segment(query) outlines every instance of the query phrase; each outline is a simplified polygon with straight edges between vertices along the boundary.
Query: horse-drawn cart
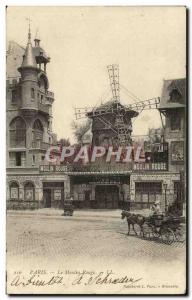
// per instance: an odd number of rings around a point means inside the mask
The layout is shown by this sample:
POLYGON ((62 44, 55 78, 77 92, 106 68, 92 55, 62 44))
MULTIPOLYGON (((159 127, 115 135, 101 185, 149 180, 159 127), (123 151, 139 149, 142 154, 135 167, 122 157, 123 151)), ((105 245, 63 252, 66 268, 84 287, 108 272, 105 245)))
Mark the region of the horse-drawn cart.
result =
POLYGON ((152 238, 161 239, 163 243, 170 244, 174 242, 185 242, 185 219, 186 218, 172 215, 154 214, 150 216, 145 216, 141 214, 133 213, 123 210, 121 214, 122 219, 126 218, 128 226, 128 236, 130 233, 131 225, 133 230, 136 235, 138 234, 134 226, 137 225, 140 229, 140 235, 146 238, 152 238))
POLYGON ((175 241, 178 241, 183 242, 185 239, 184 226, 182 225, 183 219, 180 217, 157 215, 154 214, 153 216, 146 218, 145 222, 142 227, 142 231, 143 237, 154 238, 159 238, 163 241, 162 242, 167 244, 171 244, 175 241))

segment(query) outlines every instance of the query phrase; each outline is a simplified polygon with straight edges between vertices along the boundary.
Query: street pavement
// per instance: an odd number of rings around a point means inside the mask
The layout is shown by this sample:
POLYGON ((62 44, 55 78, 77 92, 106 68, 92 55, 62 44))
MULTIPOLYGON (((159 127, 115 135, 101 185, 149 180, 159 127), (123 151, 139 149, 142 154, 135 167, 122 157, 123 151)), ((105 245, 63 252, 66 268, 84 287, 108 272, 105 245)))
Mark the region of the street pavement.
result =
MULTIPOLYGON (((176 242, 171 245, 164 244, 159 240, 154 240, 144 239, 131 232, 130 236, 127 236, 127 221, 121 219, 121 210, 83 210, 75 211, 72 217, 66 217, 62 216, 62 210, 46 209, 32 211, 8 211, 7 216, 7 255, 8 287, 12 279, 13 273, 18 270, 44 269, 53 270, 57 269, 74 270, 93 270, 98 272, 101 270, 112 270, 116 274, 128 272, 133 276, 141 276, 147 282, 162 282, 162 279, 170 285, 174 283, 179 291, 183 291, 183 287, 182 283, 185 277, 185 243, 176 242)), ((156 293, 159 289, 156 287, 150 289, 146 288, 147 292, 156 293)), ((171 293, 174 289, 170 287, 163 290, 166 293, 171 293)), ((65 290, 66 293, 72 293, 69 285, 65 290)), ((74 293, 78 292, 78 287, 73 287, 74 293)), ((60 292, 56 288, 49 291, 52 292, 60 292)), ((126 289, 121 293, 134 293, 126 290, 126 289)), ((83 292, 88 293, 93 291, 88 289, 83 292)), ((103 286, 100 292, 106 292, 103 286)), ((9 292, 15 288, 9 287, 9 292)), ((40 289, 38 292, 43 293, 40 289)))

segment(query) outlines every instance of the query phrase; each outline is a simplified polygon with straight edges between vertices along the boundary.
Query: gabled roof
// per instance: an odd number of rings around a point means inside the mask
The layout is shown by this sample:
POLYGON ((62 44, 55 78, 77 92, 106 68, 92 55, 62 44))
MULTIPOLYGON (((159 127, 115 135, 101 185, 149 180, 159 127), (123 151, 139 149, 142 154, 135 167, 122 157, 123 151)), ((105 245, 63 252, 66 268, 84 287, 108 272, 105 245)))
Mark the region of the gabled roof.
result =
POLYGON ((164 80, 164 81, 159 109, 184 108, 186 105, 186 81, 185 77, 180 79, 164 80), (178 96, 178 98, 171 97, 171 96, 174 91, 178 96))

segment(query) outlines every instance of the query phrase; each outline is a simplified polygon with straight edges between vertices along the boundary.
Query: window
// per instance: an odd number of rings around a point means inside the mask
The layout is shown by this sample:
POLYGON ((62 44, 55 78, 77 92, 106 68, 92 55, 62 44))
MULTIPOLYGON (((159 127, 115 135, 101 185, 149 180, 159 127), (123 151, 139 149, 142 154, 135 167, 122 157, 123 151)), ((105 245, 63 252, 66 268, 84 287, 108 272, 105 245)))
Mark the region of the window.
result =
POLYGON ((43 126, 40 120, 38 119, 36 120, 35 121, 33 125, 33 140, 34 142, 38 140, 38 141, 42 141, 43 139, 43 126))
POLYGON ((35 192, 34 194, 35 190, 34 185, 32 182, 29 182, 25 184, 24 187, 24 193, 25 201, 34 201, 34 196, 35 192))
POLYGON ((34 88, 31 88, 31 98, 34 99, 35 97, 35 92, 34 88))
POLYGON ((159 200, 160 196, 162 193, 162 183, 160 182, 136 182, 135 185, 135 201, 138 202, 142 203, 140 208, 148 208, 150 207, 149 203, 150 204, 155 202, 155 200, 159 200), (143 203, 148 203, 148 205, 147 206, 143 203))
POLYGON ((26 145, 26 127, 25 123, 23 119, 19 117, 17 117, 11 122, 9 131, 10 135, 10 147, 25 147, 26 145))
POLYGON ((21 156, 22 152, 16 152, 16 156, 15 154, 16 158, 16 166, 21 166, 22 164, 21 156))
POLYGON ((170 127, 172 131, 179 130, 181 129, 181 118, 180 114, 175 112, 176 113, 171 114, 170 117, 170 127))
POLYGON ((177 88, 173 88, 169 94, 170 98, 169 101, 172 102, 181 102, 182 98, 182 96, 178 89, 177 88))
POLYGON ((16 104, 17 100, 17 90, 12 90, 12 97, 11 98, 12 104, 16 104))
POLYGON ((41 155, 41 159, 43 162, 45 158, 44 154, 42 157, 41 155))
POLYGON ((35 155, 34 154, 32 157, 32 163, 34 166, 36 159, 35 155))
POLYGON ((135 185, 135 189, 137 192, 152 193, 161 193, 162 191, 162 186, 161 182, 136 182, 135 185))
POLYGON ((14 182, 13 182, 11 183, 10 184, 10 199, 13 200, 18 200, 19 198, 19 187, 18 183, 14 182))
POLYGON ((43 95, 41 95, 41 99, 40 102, 42 105, 43 101, 43 95))

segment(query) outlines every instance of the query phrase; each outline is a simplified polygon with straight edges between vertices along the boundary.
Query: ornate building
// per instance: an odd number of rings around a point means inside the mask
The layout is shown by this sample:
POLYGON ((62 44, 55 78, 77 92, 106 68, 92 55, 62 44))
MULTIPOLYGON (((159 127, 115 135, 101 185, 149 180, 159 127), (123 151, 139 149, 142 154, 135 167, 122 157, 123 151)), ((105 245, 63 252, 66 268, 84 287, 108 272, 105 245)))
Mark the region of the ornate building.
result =
MULTIPOLYGON (((138 174, 132 174, 131 179, 131 184, 132 196, 135 202, 140 201, 144 203, 140 205, 145 205, 144 202, 153 202, 155 198, 159 197, 163 210, 174 203, 178 209, 183 212, 185 211, 185 197, 184 192, 186 187, 185 185, 186 163, 185 159, 186 155, 185 146, 186 130, 185 126, 186 120, 186 81, 184 77, 183 79, 165 80, 163 84, 161 99, 159 107, 159 111, 162 119, 163 148, 160 142, 159 153, 163 150, 166 155, 162 156, 166 165, 165 171, 157 169, 153 171, 145 170, 145 163, 141 168, 138 174)), ((153 151, 153 157, 155 154, 153 151)))
MULTIPOLYGON (((46 70, 47 64, 51 61, 44 50, 40 45, 40 40, 37 36, 34 41, 34 45, 32 45, 30 29, 29 28, 28 39, 26 49, 13 42, 9 43, 7 54, 7 89, 6 93, 7 97, 6 103, 7 107, 7 171, 8 186, 7 191, 8 207, 40 207, 43 203, 43 187, 45 187, 45 193, 48 192, 54 193, 52 181, 50 184, 50 190, 48 182, 43 182, 43 178, 39 174, 39 165, 44 164, 45 155, 47 148, 56 143, 56 136, 52 131, 52 105, 54 101, 54 93, 49 90, 49 82, 46 70)), ((55 192, 62 197, 64 187, 64 183, 59 182, 54 185, 61 187, 62 190, 55 192)))

